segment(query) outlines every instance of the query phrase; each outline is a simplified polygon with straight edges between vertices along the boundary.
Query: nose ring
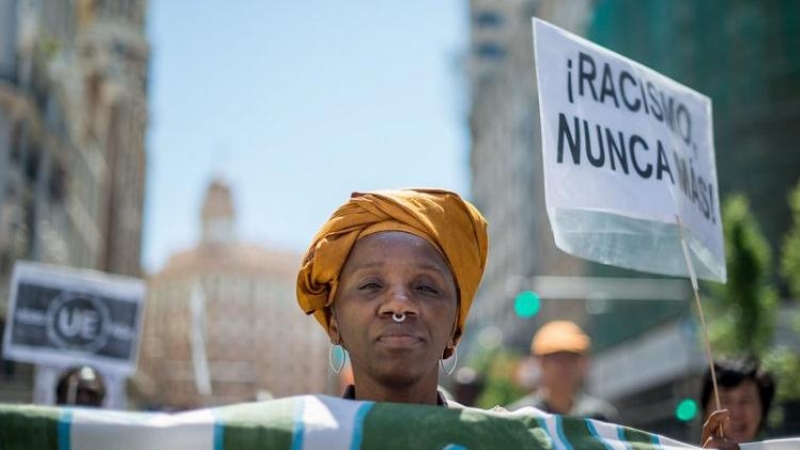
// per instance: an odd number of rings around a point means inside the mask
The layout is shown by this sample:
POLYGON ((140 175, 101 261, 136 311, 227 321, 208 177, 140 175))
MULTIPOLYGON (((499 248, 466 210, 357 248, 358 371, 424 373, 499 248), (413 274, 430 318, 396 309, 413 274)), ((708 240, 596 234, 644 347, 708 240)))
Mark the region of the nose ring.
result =
POLYGON ((405 313, 400 313, 394 312, 392 316, 392 318, 396 323, 400 323, 404 321, 406 318, 406 317, 405 313))

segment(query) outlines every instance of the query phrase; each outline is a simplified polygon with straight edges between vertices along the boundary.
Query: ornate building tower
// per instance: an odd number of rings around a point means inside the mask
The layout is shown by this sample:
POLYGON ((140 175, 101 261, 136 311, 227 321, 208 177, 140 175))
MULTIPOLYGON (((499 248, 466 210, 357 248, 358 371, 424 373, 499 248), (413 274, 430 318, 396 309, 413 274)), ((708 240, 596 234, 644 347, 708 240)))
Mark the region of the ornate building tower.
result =
POLYGON ((235 214, 230 189, 224 181, 216 180, 209 186, 201 213, 202 240, 195 248, 172 255, 164 269, 150 279, 147 309, 140 367, 145 379, 150 379, 156 388, 150 401, 160 406, 180 409, 208 405, 219 405, 271 397, 326 392, 328 384, 327 351, 329 346, 327 337, 315 321, 302 313, 295 302, 295 280, 300 261, 300 255, 237 242, 235 232, 235 214))

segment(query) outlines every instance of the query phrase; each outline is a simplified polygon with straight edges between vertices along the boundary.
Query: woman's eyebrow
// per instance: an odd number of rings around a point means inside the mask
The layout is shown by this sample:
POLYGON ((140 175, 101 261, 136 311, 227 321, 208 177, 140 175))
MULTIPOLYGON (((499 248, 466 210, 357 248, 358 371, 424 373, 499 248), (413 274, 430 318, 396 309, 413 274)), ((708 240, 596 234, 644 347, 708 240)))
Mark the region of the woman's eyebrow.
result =
MULTIPOLYGON (((393 264, 388 264, 384 258, 372 261, 367 261, 355 264, 348 268, 348 272, 352 274, 362 271, 385 267, 388 266, 392 268, 393 264)), ((427 262, 413 265, 418 269, 428 272, 433 272, 445 276, 450 275, 451 273, 446 265, 435 263, 429 263, 427 262)))
POLYGON ((348 269, 351 273, 355 273, 355 272, 377 268, 382 267, 386 265, 386 261, 382 259, 378 260, 368 261, 352 265, 348 269))
POLYGON ((451 272, 447 266, 442 264, 434 263, 425 263, 417 265, 417 267, 426 271, 434 272, 442 276, 446 276, 450 275, 451 277, 451 272))

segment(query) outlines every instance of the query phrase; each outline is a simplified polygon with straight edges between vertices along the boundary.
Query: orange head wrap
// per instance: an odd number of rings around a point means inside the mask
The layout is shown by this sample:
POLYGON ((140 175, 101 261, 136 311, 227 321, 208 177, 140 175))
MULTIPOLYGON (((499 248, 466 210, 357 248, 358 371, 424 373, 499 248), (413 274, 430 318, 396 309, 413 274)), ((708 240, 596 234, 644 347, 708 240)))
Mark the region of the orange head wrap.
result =
POLYGON ((325 329, 329 329, 330 315, 329 307, 335 300, 339 275, 351 250, 359 238, 381 231, 403 231, 422 237, 432 244, 447 260, 459 291, 457 323, 453 340, 456 344, 463 331, 464 324, 486 264, 488 246, 487 223, 478 210, 455 193, 446 190, 428 189, 404 189, 353 193, 349 201, 337 209, 316 235, 305 256, 297 280, 297 297, 300 307, 308 314, 313 314, 325 329))

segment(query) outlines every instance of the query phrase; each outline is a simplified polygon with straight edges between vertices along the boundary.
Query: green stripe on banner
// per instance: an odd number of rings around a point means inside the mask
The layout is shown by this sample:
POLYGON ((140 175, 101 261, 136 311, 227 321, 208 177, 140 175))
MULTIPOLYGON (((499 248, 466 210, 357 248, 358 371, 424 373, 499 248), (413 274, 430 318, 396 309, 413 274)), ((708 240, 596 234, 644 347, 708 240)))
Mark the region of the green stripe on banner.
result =
POLYGON ((620 427, 620 437, 625 440, 629 448, 633 450, 647 450, 660 449, 662 448, 657 439, 657 436, 642 431, 627 427, 620 427))
POLYGON ((486 448, 487 444, 494 448, 552 448, 552 442, 534 417, 520 417, 515 420, 507 420, 490 412, 467 409, 447 409, 435 406, 376 403, 366 415, 363 426, 361 448, 370 449, 390 449, 455 448, 463 447, 470 449, 486 448))
POLYGON ((563 417, 563 421, 564 439, 568 441, 574 449, 589 450, 609 450, 606 446, 588 426, 586 420, 582 418, 567 417, 563 417))
POLYGON ((595 425, 591 419, 583 419, 585 424, 592 436, 601 441, 603 445, 606 450, 613 450, 613 448, 606 442, 603 439, 599 434, 595 425))
POLYGON ((61 409, 38 406, 18 405, 0 405, 0 450, 28 450, 32 449, 51 450, 59 450, 59 434, 58 430, 61 413, 61 409))
POLYGON ((222 445, 220 449, 239 450, 260 450, 264 449, 287 450, 292 449, 292 437, 295 412, 302 404, 302 397, 282 399, 259 403, 240 404, 216 409, 215 416, 219 423, 224 424, 224 430, 215 430, 215 435, 221 434, 222 445))

